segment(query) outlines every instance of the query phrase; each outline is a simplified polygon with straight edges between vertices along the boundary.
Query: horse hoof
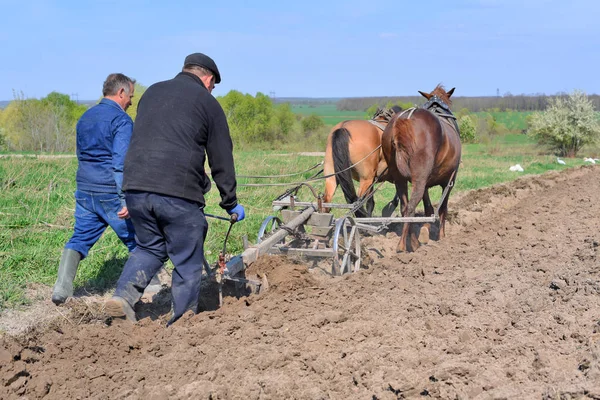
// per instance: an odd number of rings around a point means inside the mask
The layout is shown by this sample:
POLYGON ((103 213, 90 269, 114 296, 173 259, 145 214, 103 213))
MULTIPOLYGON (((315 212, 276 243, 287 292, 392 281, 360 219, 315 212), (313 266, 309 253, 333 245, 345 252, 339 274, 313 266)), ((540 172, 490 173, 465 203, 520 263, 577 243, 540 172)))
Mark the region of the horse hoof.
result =
POLYGON ((429 242, 430 238, 430 233, 429 229, 425 226, 424 226, 422 227, 421 227, 418 239, 418 242, 421 244, 426 244, 429 242))

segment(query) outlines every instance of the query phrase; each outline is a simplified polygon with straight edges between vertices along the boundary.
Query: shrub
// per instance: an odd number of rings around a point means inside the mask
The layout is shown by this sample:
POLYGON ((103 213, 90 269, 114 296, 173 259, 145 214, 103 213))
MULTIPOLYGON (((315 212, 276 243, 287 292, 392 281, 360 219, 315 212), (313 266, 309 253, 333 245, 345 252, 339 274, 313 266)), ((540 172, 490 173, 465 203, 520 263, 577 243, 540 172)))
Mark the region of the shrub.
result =
POLYGON ((468 115, 464 115, 459 117, 457 122, 458 122, 460 133, 461 142, 465 143, 472 143, 476 141, 476 126, 475 117, 468 115))
POLYGON ((576 90, 567 97, 550 99, 549 104, 546 111, 534 114, 530 121, 529 134, 536 139, 539 144, 549 147, 556 155, 573 157, 586 145, 597 143, 600 137, 600 127, 593 104, 583 92, 576 90))

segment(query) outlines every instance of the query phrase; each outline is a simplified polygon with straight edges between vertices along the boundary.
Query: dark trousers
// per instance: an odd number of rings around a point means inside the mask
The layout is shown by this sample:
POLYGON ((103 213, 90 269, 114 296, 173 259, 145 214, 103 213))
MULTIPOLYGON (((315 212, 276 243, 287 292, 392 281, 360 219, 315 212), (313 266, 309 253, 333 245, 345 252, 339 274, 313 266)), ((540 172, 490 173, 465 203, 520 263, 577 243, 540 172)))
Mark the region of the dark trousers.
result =
POLYGON ((145 289, 166 260, 170 259, 175 267, 172 276, 173 317, 169 323, 173 323, 189 310, 198 313, 201 278, 204 260, 204 241, 207 233, 208 225, 203 210, 198 203, 185 199, 147 192, 127 191, 126 202, 136 233, 137 247, 131 253, 117 284, 115 295, 123 298, 133 307, 140 299, 145 289))

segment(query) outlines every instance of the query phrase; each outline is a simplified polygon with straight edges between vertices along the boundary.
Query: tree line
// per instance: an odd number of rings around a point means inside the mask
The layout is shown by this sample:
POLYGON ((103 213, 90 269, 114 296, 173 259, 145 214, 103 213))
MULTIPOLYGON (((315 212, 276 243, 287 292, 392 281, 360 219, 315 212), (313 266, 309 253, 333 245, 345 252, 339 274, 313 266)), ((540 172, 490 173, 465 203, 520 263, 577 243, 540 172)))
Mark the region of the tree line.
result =
MULTIPOLYGON (((540 143, 556 154, 574 156, 586 145, 599 143, 600 129, 596 112, 598 108, 598 95, 589 96, 576 91, 571 94, 557 96, 553 98, 544 96, 506 96, 499 98, 453 98, 453 104, 463 142, 477 142, 485 138, 508 132, 508 128, 497 121, 489 111, 499 111, 504 110, 537 111, 528 118, 528 133, 540 143), (473 114, 479 111, 488 111, 483 113, 473 114)), ((278 149, 285 145, 293 144, 306 149, 306 142, 317 148, 324 148, 328 132, 323 119, 316 115, 303 116, 294 114, 289 103, 274 102, 270 97, 259 92, 254 96, 233 90, 223 96, 216 97, 226 114, 232 138, 238 148, 278 149)), ((76 132, 76 123, 89 106, 72 101, 68 95, 53 92, 41 99, 28 99, 21 93, 14 93, 14 99, 4 110, 0 110, 0 151, 69 152, 75 152, 76 132)), ((399 105, 405 110, 423 99, 416 97, 357 98, 340 100, 337 107, 365 107, 365 118, 372 116, 378 108, 399 105)), ((136 83, 135 95, 132 106, 127 111, 135 122, 138 102, 146 88, 136 83)))
MULTIPOLYGON (((69 152, 74 152, 76 145, 76 123, 90 105, 79 104, 70 99, 69 95, 53 92, 41 99, 26 98, 22 93, 14 93, 14 98, 5 109, 0 110, 0 151, 69 152)), ((316 116, 302 116, 294 114, 289 103, 275 104, 271 98, 259 92, 254 96, 233 90, 223 96, 217 97, 227 117, 232 138, 236 145, 257 148, 277 148, 283 144, 304 142, 308 139, 324 146, 327 134, 323 120, 316 116)), ((136 83, 135 94, 132 105, 127 112, 135 122, 138 102, 147 87, 136 83)))

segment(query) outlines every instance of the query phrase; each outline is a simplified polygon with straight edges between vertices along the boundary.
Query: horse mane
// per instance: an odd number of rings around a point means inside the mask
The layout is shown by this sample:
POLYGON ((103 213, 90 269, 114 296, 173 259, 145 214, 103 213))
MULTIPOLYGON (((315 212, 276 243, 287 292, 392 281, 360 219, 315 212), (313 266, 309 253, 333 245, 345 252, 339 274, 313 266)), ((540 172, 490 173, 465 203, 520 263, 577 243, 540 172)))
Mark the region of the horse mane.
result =
POLYGON ((445 89, 443 85, 439 83, 431 93, 431 95, 435 95, 437 96, 449 106, 452 106, 452 102, 445 89))

